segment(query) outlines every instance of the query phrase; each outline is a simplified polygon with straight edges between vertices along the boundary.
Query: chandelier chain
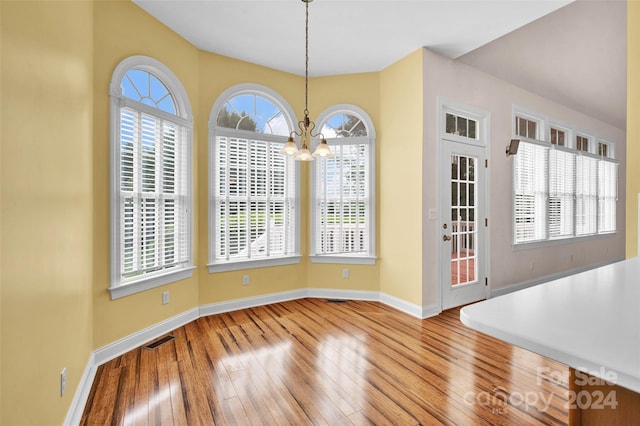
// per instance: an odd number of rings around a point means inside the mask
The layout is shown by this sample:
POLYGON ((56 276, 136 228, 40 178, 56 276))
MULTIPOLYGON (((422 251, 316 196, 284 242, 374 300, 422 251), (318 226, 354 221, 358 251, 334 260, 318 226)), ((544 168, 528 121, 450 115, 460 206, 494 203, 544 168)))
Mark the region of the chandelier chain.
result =
POLYGON ((305 1, 306 10, 305 19, 305 112, 304 110, 305 115, 309 115, 308 108, 308 79, 309 57, 309 4, 310 0, 305 1))

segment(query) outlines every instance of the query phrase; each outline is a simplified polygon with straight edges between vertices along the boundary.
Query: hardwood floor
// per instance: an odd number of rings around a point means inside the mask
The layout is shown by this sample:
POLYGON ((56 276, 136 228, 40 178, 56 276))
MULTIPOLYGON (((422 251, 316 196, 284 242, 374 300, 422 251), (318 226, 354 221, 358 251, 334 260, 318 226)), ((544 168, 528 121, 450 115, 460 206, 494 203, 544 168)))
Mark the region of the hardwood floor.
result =
POLYGON ((420 320, 376 302, 352 301, 335 304, 322 299, 303 299, 200 318, 172 332, 176 338, 152 350, 137 348, 99 367, 80 424, 185 425, 236 424, 241 425, 320 424, 332 425, 371 424, 421 424, 492 425, 567 424, 567 367, 527 351, 506 344, 465 327, 459 320, 459 309, 448 310, 436 317, 420 320))

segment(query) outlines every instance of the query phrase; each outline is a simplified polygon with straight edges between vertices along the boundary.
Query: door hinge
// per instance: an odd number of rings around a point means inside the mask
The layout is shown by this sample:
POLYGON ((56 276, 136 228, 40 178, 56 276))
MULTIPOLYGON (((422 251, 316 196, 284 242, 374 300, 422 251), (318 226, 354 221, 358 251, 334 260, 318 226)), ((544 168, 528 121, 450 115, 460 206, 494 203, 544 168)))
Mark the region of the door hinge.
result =
POLYGON ((488 286, 488 277, 485 277, 485 286, 488 286))
POLYGON ((488 168, 488 159, 485 159, 485 168, 488 168))
POLYGON ((485 218, 485 227, 488 227, 488 218, 485 218))

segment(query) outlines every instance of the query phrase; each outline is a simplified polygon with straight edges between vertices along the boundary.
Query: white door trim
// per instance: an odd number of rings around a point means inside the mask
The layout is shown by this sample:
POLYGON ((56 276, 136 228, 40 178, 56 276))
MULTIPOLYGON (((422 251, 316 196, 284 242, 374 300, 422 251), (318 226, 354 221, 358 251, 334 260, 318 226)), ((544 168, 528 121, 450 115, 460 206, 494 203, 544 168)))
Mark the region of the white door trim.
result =
MULTIPOLYGON (((438 220, 436 238, 438 263, 436 275, 438 280, 437 291, 438 302, 441 310, 445 309, 444 300, 443 266, 445 257, 450 261, 450 253, 445 253, 444 246, 441 242, 445 214, 450 216, 450 212, 443 212, 445 207, 443 202, 444 192, 448 188, 450 163, 444 164, 441 160, 443 156, 443 144, 450 142, 460 143, 483 148, 484 152, 483 160, 490 166, 490 112, 456 102, 449 99, 438 98, 438 151, 439 169, 437 173, 439 181, 437 193, 437 204, 438 220), (460 136, 446 133, 446 112, 451 112, 477 120, 479 125, 478 138, 474 140, 460 136)), ((478 202, 484 203, 484 216, 477 221, 484 226, 485 217, 488 221, 488 226, 484 230, 482 241, 479 241, 479 248, 485 253, 482 259, 483 264, 478 269, 483 271, 483 277, 479 278, 488 280, 484 290, 484 297, 489 298, 491 293, 490 264, 490 231, 491 222, 488 220, 490 216, 490 168, 485 168, 483 188, 478 189, 478 202)), ((485 167, 485 163, 480 166, 485 167)))

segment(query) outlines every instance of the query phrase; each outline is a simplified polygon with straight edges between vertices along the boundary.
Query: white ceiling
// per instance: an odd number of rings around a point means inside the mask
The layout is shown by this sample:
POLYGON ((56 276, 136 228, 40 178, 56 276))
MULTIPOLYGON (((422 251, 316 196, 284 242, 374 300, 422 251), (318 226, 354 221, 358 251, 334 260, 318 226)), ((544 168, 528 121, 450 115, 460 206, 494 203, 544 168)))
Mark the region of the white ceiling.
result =
MULTIPOLYGON (((607 58, 611 49, 602 49, 611 38, 622 35, 626 53, 626 2, 622 0, 579 0, 571 5, 572 0, 316 0, 309 4, 309 76, 319 76, 379 71, 421 47, 426 47, 451 58, 458 58, 474 66, 591 115, 605 108, 585 109, 585 99, 573 78, 571 64, 562 65, 563 75, 549 71, 549 62, 530 60, 538 55, 570 61, 576 54, 573 42, 581 46, 579 59, 586 67, 607 63, 620 69, 620 58, 607 58), (595 46, 583 45, 578 29, 584 31, 586 23, 580 21, 577 29, 570 11, 577 4, 616 3, 625 7, 603 8, 604 13, 587 13, 586 17, 592 20, 587 32, 598 42, 595 46), (540 28, 501 46, 498 39, 506 35, 510 37, 530 27, 532 22, 540 28), (554 37, 549 38, 543 21, 561 13, 554 37), (604 21, 619 18, 620 12, 608 13, 610 9, 623 9, 624 29, 604 21), (559 99, 559 86, 567 93, 559 99), (606 31, 607 37, 604 41, 599 34, 606 31), (490 56, 482 54, 485 44, 490 56), (535 54, 527 55, 528 49, 534 49, 535 54), (516 49, 511 43, 523 43, 516 49)), ((304 75, 304 3, 300 0, 132 0, 138 5, 200 49, 300 75, 304 75)), ((587 75, 578 82, 593 89, 596 84, 603 90, 587 92, 599 102, 609 93, 608 114, 595 116, 618 127, 624 128, 625 117, 614 104, 620 104, 619 93, 626 93, 626 80, 622 82, 624 91, 620 91, 621 82, 607 82, 601 87, 602 74, 599 70, 595 76, 587 75)), ((614 76, 626 75, 626 55, 622 67, 614 76)))

